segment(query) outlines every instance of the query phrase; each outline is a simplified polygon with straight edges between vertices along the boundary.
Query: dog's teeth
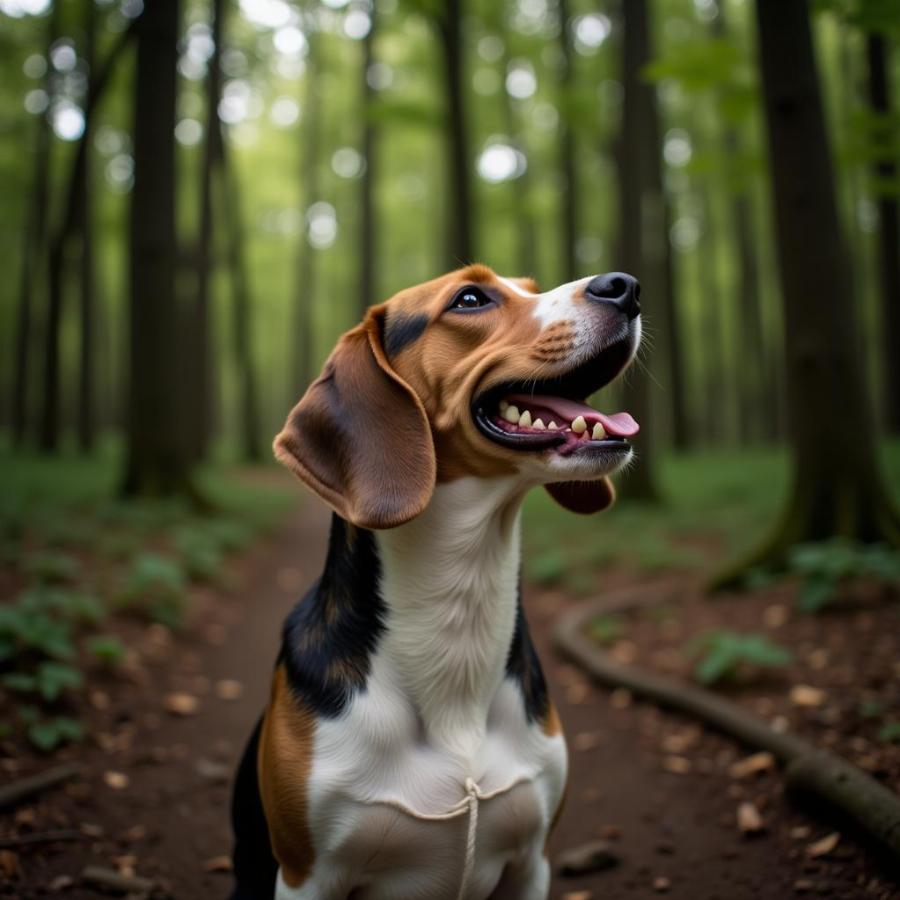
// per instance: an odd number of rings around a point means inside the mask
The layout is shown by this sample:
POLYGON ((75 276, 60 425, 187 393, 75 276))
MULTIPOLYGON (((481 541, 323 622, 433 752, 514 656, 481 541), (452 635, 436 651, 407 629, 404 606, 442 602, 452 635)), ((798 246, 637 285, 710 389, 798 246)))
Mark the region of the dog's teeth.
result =
POLYGON ((499 409, 501 413, 505 413, 509 406, 509 402, 502 400, 499 404, 499 409))
POLYGON ((508 405, 505 411, 503 411, 502 415, 505 420, 512 424, 519 424, 519 409, 514 405, 508 405))
POLYGON ((579 415, 576 419, 572 421, 571 426, 572 431, 578 434, 584 433, 587 429, 587 423, 583 416, 579 415))
POLYGON ((547 426, 549 430, 558 430, 559 427, 555 421, 551 420, 547 426))
POLYGON ((532 424, 532 419, 531 414, 529 410, 525 410, 519 417, 518 424, 523 427, 530 427, 532 424))
POLYGON ((532 427, 537 430, 546 430, 546 426, 541 418, 537 418, 533 423, 532 427))
POLYGON ((594 426, 592 431, 591 440, 603 440, 606 436, 606 432, 602 424, 598 422, 594 426))

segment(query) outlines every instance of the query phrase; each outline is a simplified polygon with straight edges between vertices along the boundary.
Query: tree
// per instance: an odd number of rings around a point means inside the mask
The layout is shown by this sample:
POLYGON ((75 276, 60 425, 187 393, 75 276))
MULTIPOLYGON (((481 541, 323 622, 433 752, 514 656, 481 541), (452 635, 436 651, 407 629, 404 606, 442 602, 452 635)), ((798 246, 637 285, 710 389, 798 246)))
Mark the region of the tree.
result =
POLYGON ((872 31, 866 35, 866 53, 868 72, 868 94, 871 111, 876 117, 876 126, 885 131, 885 149, 874 162, 872 174, 877 194, 879 225, 878 243, 882 306, 883 363, 885 382, 885 402, 886 424, 891 433, 900 435, 900 356, 897 352, 897 341, 900 334, 900 203, 897 198, 898 168, 895 154, 896 149, 887 138, 892 109, 888 39, 884 34, 872 31))
POLYGON ((719 578, 718 585, 733 582, 750 566, 783 564, 786 549, 799 542, 841 536, 867 542, 885 540, 900 544, 900 523, 878 469, 869 405, 857 352, 854 290, 843 240, 833 184, 833 170, 813 49, 807 0, 757 0, 756 10, 784 320, 792 484, 789 500, 772 535, 750 558, 719 578))
POLYGON ((468 130, 463 73, 465 54, 462 37, 462 0, 447 0, 438 9, 433 18, 441 47, 446 101, 445 134, 449 178, 447 204, 446 265, 449 270, 473 260, 472 222, 477 219, 472 206, 468 130))
POLYGON ((145 5, 138 21, 133 135, 134 157, 134 180, 130 211, 130 302, 129 383, 127 409, 127 450, 123 489, 125 495, 159 496, 192 493, 181 412, 177 338, 178 324, 175 288, 176 246, 174 129, 176 112, 176 71, 180 0, 156 0, 145 5))
POLYGON ((579 212, 577 174, 575 159, 575 138, 572 122, 574 111, 574 96, 573 41, 570 23, 568 0, 558 0, 558 13, 561 52, 559 139, 560 171, 562 181, 561 202, 561 257, 564 281, 574 281, 578 276, 577 249, 579 212))
POLYGON ((23 231, 22 262, 18 296, 12 389, 12 421, 13 443, 18 446, 24 441, 27 422, 28 402, 30 394, 30 358, 36 289, 46 248, 49 207, 49 185, 51 134, 49 115, 54 95, 55 81, 49 52, 59 36, 60 2, 52 2, 47 22, 44 57, 46 66, 43 82, 43 89, 47 98, 47 110, 37 118, 31 191, 27 222, 23 231))
POLYGON ((362 123, 362 153, 365 165, 360 182, 360 234, 359 238, 360 256, 359 285, 358 291, 361 313, 377 300, 376 292, 377 280, 376 261, 377 251, 374 191, 377 169, 377 139, 373 117, 374 88, 371 84, 377 19, 377 10, 374 2, 370 8, 370 27, 363 40, 363 51, 361 89, 362 123))
MULTIPOLYGON (((623 105, 620 137, 617 149, 620 188, 619 205, 620 240, 619 257, 623 269, 638 276, 643 284, 642 303, 658 303, 663 289, 663 256, 657 242, 667 241, 667 232, 658 233, 663 220, 659 214, 661 201, 652 169, 659 166, 655 98, 653 88, 643 80, 642 70, 650 58, 650 42, 647 0, 623 0, 622 59, 623 105)), ((626 482, 627 496, 644 501, 658 501, 660 496, 655 477, 652 429, 648 427, 651 416, 649 378, 647 370, 635 365, 626 378, 623 394, 629 409, 644 426, 637 463, 629 470, 626 482)))

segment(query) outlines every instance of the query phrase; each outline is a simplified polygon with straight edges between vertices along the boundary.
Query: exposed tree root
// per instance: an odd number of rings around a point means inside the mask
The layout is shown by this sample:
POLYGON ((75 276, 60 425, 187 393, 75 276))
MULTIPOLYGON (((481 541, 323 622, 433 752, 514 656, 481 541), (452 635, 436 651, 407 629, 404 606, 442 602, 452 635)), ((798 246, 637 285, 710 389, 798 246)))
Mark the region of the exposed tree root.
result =
POLYGON ((80 773, 80 766, 74 763, 66 763, 31 776, 18 780, 0 787, 0 809, 14 806, 28 799, 33 796, 74 777, 80 773))
POLYGON ((666 677, 615 663, 585 635, 587 623, 596 616, 623 612, 661 601, 651 586, 625 592, 579 607, 563 616, 555 632, 555 642, 562 652, 586 669, 594 679, 609 686, 625 688, 641 698, 695 717, 751 747, 772 753, 784 768, 787 788, 813 795, 824 800, 854 822, 894 858, 900 861, 900 798, 840 756, 819 748, 796 736, 776 732, 761 720, 712 692, 666 677))

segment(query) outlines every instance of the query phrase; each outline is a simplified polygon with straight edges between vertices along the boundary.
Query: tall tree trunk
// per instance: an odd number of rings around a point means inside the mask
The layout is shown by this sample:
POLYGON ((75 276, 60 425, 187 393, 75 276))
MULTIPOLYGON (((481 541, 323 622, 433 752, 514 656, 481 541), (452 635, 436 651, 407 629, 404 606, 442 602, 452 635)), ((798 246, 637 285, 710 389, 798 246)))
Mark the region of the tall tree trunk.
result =
MULTIPOLYGON (((94 388, 96 287, 93 236, 91 167, 87 158, 82 168, 79 186, 79 219, 77 226, 81 239, 79 269, 80 313, 79 396, 77 425, 78 445, 83 452, 91 452, 95 442, 95 392, 94 388)), ((84 0, 85 60, 91 81, 96 78, 96 9, 95 0, 84 0)), ((92 137, 92 117, 86 116, 83 138, 88 146, 92 137)))
POLYGON ((211 330, 210 299, 214 263, 213 216, 213 172, 219 152, 217 145, 221 138, 218 111, 221 94, 221 55, 223 24, 223 0, 211 0, 210 27, 213 49, 209 60, 205 82, 206 108, 205 138, 201 165, 199 202, 200 220, 195 259, 196 273, 195 293, 188 305, 187 318, 190 350, 185 360, 188 376, 186 380, 188 416, 187 448, 192 460, 199 461, 205 456, 211 432, 213 399, 212 392, 211 330))
POLYGON ((561 65, 560 78, 559 131, 560 172, 562 181, 561 200, 561 213, 562 227, 560 231, 562 242, 560 253, 564 281, 574 281, 578 276, 577 248, 579 213, 577 171, 575 159, 575 137, 572 125, 572 118, 574 114, 574 81, 573 58, 574 54, 569 12, 568 0, 558 0, 558 17, 560 33, 561 65))
MULTIPOLYGON (((883 360, 885 391, 885 417, 887 429, 893 434, 900 434, 900 355, 897 351, 897 341, 900 334, 900 207, 897 196, 886 189, 887 185, 896 183, 898 172, 897 160, 885 154, 873 165, 879 217, 879 260, 882 307, 883 360)), ((869 107, 886 123, 892 112, 888 58, 889 50, 887 38, 880 34, 870 33, 866 39, 869 107)))
POLYGON ((43 88, 48 98, 48 109, 37 118, 31 195, 26 226, 23 232, 22 259, 18 297, 14 353, 14 372, 12 384, 12 428, 14 445, 20 446, 24 441, 27 424, 30 389, 32 329, 36 289, 46 251, 49 204, 49 186, 51 131, 49 116, 53 101, 55 80, 50 59, 50 51, 59 34, 60 0, 53 0, 47 23, 45 50, 46 69, 43 80, 43 88))
POLYGON ((445 126, 449 180, 446 206, 447 214, 447 267, 451 269, 473 260, 473 243, 471 223, 478 219, 473 209, 470 174, 468 128, 465 99, 465 82, 463 75, 465 56, 462 37, 463 0, 446 0, 441 12, 437 14, 436 24, 441 46, 444 71, 444 82, 447 107, 445 126))
POLYGON ((299 182, 301 199, 299 206, 304 217, 298 247, 294 304, 294 327, 290 337, 290 351, 292 362, 292 381, 289 392, 293 402, 305 391, 314 376, 313 365, 313 309, 316 297, 316 252, 309 240, 307 215, 312 204, 317 201, 319 189, 318 176, 321 136, 320 76, 319 35, 311 29, 307 31, 308 45, 305 73, 305 98, 301 106, 303 113, 300 125, 301 144, 299 182))
POLYGON ((370 8, 370 29, 363 40, 362 89, 362 136, 361 147, 365 165, 360 184, 360 233, 359 237, 360 257, 359 284, 358 293, 361 313, 376 301, 377 280, 376 261, 377 252, 375 202, 374 193, 377 174, 377 137, 372 117, 374 90, 370 82, 370 74, 375 59, 374 52, 377 18, 377 6, 373 3, 370 8))
MULTIPOLYGON (((659 200, 653 189, 652 166, 658 166, 657 146, 650 144, 656 132, 654 120, 656 113, 653 89, 641 78, 641 71, 651 57, 647 0, 623 0, 622 78, 624 90, 622 120, 618 158, 620 170, 620 257, 622 269, 640 278, 643 285, 642 302, 645 312, 660 309, 663 283, 659 252, 653 252, 652 241, 661 239, 659 234, 649 235, 648 222, 658 223, 659 200)), ((634 366, 625 380, 622 393, 628 408, 643 426, 636 464, 629 470, 625 485, 626 495, 634 499, 655 502, 660 497, 655 475, 655 457, 652 433, 649 375, 641 366, 634 366)))
POLYGON ((889 540, 900 544, 900 523, 878 468, 869 405, 857 353, 854 290, 842 236, 834 188, 833 170, 812 43, 808 4, 803 0, 757 0, 758 40, 768 138, 783 305, 793 482, 788 504, 769 541, 746 562, 720 578, 719 583, 733 581, 750 565, 782 565, 787 548, 799 542, 842 536, 863 541, 889 540))
POLYGON ((127 455, 123 488, 124 495, 160 496, 191 492, 188 458, 184 444, 183 421, 179 379, 175 278, 176 264, 175 165, 176 71, 180 0, 155 0, 145 5, 139 21, 134 112, 134 178, 130 214, 130 338, 127 455))
POLYGON ((254 462, 262 460, 256 367, 253 356, 253 325, 251 295, 244 251, 246 247, 239 180, 229 159, 226 138, 220 131, 218 141, 220 186, 220 206, 223 211, 227 230, 227 258, 233 301, 233 320, 234 354, 239 384, 240 442, 244 459, 254 462))

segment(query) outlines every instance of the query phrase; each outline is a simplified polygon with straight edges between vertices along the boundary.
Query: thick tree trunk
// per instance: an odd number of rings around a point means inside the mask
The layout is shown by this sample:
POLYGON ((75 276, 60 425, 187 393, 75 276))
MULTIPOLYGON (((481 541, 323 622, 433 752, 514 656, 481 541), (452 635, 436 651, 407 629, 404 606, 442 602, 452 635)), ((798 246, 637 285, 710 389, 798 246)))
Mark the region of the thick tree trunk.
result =
POLYGON ((315 374, 313 370, 313 308, 316 297, 316 252, 309 240, 307 215, 310 207, 318 198, 318 172, 321 137, 321 127, 319 35, 310 29, 307 34, 309 44, 305 72, 305 93, 300 131, 301 146, 299 179, 300 189, 300 209, 303 214, 303 222, 298 247, 294 304, 294 325, 289 348, 292 361, 291 404, 304 393, 315 374))
POLYGON ((575 158, 575 137, 571 122, 574 111, 573 95, 574 91, 573 60, 574 52, 569 11, 568 0, 558 0, 558 16, 561 48, 559 143, 561 186, 561 217, 562 222, 560 256, 564 281, 574 281, 578 276, 577 248, 579 213, 577 173, 575 158))
POLYGON ((377 18, 377 8, 373 3, 370 8, 370 28, 363 41, 362 79, 361 83, 362 131, 361 151, 366 164, 360 182, 360 233, 359 237, 360 259, 358 296, 361 314, 377 300, 377 282, 376 259, 377 249, 375 203, 374 193, 377 176, 377 136, 371 113, 373 104, 374 89, 370 83, 370 73, 375 59, 374 52, 377 18))
POLYGON ((12 431, 14 445, 19 446, 23 443, 26 433, 31 384, 31 351, 35 296, 46 249, 49 206, 49 186, 51 131, 49 116, 54 94, 55 77, 50 62, 50 49, 59 36, 60 1, 53 1, 47 23, 45 57, 47 66, 43 81, 43 88, 48 98, 48 109, 37 118, 31 195, 26 226, 23 232, 22 261, 17 307, 12 388, 12 431))
POLYGON ((217 144, 221 138, 218 111, 221 94, 221 54, 223 23, 223 0, 212 0, 210 12, 210 27, 214 50, 209 60, 205 84, 206 104, 205 138, 201 165, 199 206, 200 220, 195 259, 196 289, 188 304, 187 317, 190 352, 186 354, 187 424, 187 447, 192 461, 199 461, 205 456, 212 428, 213 384, 210 348, 212 343, 210 305, 211 284, 214 267, 213 186, 213 172, 219 152, 217 144))
MULTIPOLYGON (((92 451, 95 443, 95 347, 96 285, 93 234, 93 217, 91 170, 87 158, 82 168, 79 186, 79 219, 77 226, 81 239, 79 269, 80 315, 80 331, 79 376, 77 432, 79 448, 85 453, 92 451)), ((95 0, 84 0, 85 34, 85 60, 91 81, 96 78, 96 9, 95 0)), ((86 117, 83 139, 88 146, 92 137, 92 117, 86 117)))
POLYGON ((123 489, 125 495, 160 496, 191 492, 188 463, 184 440, 178 359, 175 281, 176 259, 175 164, 176 71, 180 0, 156 0, 146 5, 139 20, 134 115, 134 182, 130 213, 130 338, 127 455, 123 489))
POLYGON ((455 268, 473 260, 472 222, 478 220, 472 205, 469 157, 468 126, 466 112, 464 71, 467 71, 462 38, 463 0, 446 0, 436 22, 442 53, 446 102, 445 130, 449 179, 446 206, 447 224, 446 243, 447 269, 455 268))
MULTIPOLYGON (((782 565, 786 548, 798 542, 842 536, 863 541, 888 540, 900 544, 900 525, 879 472, 868 400, 858 358, 854 296, 835 197, 832 165, 812 43, 807 2, 801 0, 757 0, 760 61, 767 126, 783 305, 793 483, 789 502, 771 538, 745 565, 782 565)), ((719 583, 736 580, 742 569, 735 569, 721 578, 719 583)))
MULTIPOLYGON (((887 429, 893 434, 900 434, 900 355, 897 351, 900 328, 900 204, 896 195, 887 191, 886 185, 896 183, 898 169, 897 160, 884 155, 873 166, 879 217, 878 245, 882 310, 883 360, 885 392, 885 420, 887 429)), ((885 36, 875 33, 867 35, 868 93, 871 110, 886 122, 892 113, 888 59, 889 47, 885 36)))
POLYGON ((253 356, 253 325, 251 295, 244 251, 246 245, 239 182, 231 164, 224 135, 220 131, 218 140, 220 185, 220 205, 223 211, 227 230, 227 256, 233 301, 233 327, 235 363, 238 375, 240 420, 240 442, 244 459, 253 462, 262 460, 256 368, 253 356))
MULTIPOLYGON (((651 143, 657 130, 653 121, 656 114, 653 90, 642 78, 641 71, 651 57, 647 0, 626 0, 622 3, 623 25, 622 65, 624 94, 621 132, 618 153, 620 172, 620 267, 639 278, 643 284, 642 303, 646 314, 662 308, 663 283, 660 250, 654 243, 667 240, 667 235, 656 232, 661 222, 659 194, 655 191, 651 168, 658 165, 657 146, 651 143), (647 226, 653 222, 653 231, 647 226)), ((634 366, 625 380, 623 394, 627 408, 642 425, 636 465, 629 470, 625 483, 626 497, 655 503, 660 497, 654 470, 654 448, 649 377, 645 368, 634 366)))

